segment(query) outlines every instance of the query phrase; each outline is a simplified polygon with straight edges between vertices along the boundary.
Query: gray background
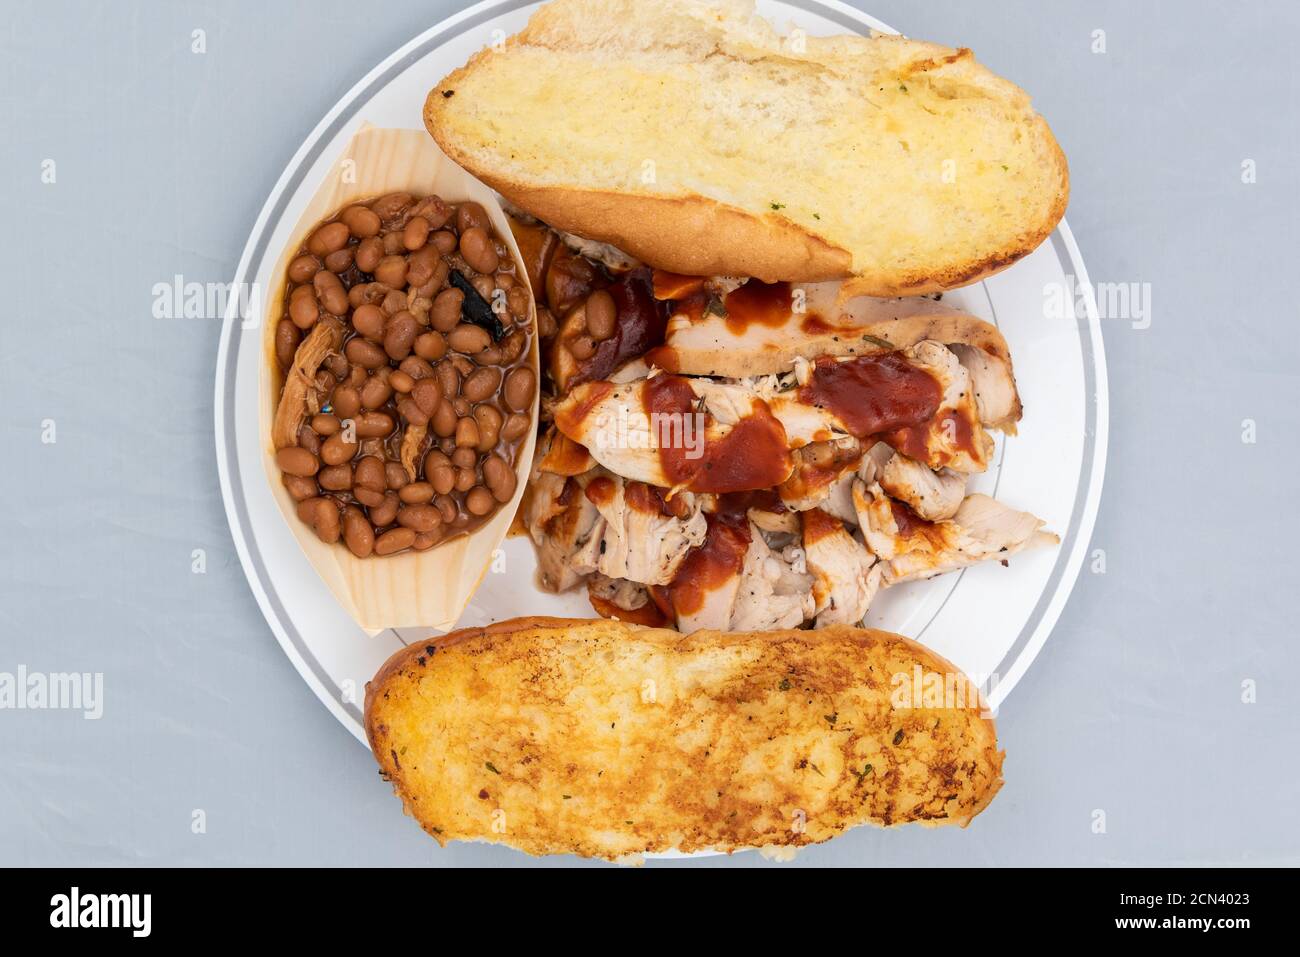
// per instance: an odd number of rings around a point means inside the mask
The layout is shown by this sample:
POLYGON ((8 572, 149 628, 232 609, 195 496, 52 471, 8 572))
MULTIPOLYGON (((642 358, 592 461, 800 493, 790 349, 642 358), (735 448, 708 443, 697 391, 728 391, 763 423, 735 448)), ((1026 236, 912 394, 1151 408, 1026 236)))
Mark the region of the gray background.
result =
MULTIPOLYGON (((426 0, 370 4, 317 0, 311 3, 8 3, 0 37, 0 223, 0 419, 5 451, 0 476, 0 670, 104 672, 106 707, 99 722, 61 711, 0 711, 0 864, 553 865, 504 850, 455 845, 441 851, 405 818, 367 753, 321 706, 280 651, 244 581, 219 498, 212 433, 216 319, 152 319, 152 287, 179 274, 189 281, 228 281, 261 204, 298 145, 329 107, 384 56, 461 4, 426 0), (207 30, 207 54, 190 53, 193 29, 207 30), (207 550, 207 574, 191 574, 193 549, 207 550), (206 811, 207 833, 191 834, 192 810, 206 811), (57 183, 41 183, 41 162, 57 161, 57 183), (40 442, 44 419, 56 421, 57 443, 40 442)), ((1114 319, 1104 323, 1112 407, 1109 467, 1093 548, 1105 549, 1106 573, 1084 572, 1052 638, 999 717, 1008 757, 1005 790, 969 830, 862 830, 800 854, 795 865, 1300 863, 1296 622, 1298 574, 1294 503, 1299 422, 1295 298, 1282 285, 1296 274, 1298 72, 1290 65, 1300 20, 1295 4, 968 3, 871 0, 868 10, 909 35, 972 47, 983 62, 1030 90, 1070 157, 1073 188, 1068 217, 1095 282, 1150 282, 1155 316, 1146 331, 1114 319), (1240 182, 1245 158, 1256 160, 1258 183, 1240 182), (1243 680, 1257 682, 1258 703, 1241 703, 1243 680), (1092 30, 1105 29, 1107 53, 1091 53, 1092 30), (1257 422, 1258 442, 1242 443, 1242 420, 1257 422), (1106 811, 1106 834, 1092 833, 1094 809, 1106 811)), ((689 866, 774 866, 751 854, 689 866)))

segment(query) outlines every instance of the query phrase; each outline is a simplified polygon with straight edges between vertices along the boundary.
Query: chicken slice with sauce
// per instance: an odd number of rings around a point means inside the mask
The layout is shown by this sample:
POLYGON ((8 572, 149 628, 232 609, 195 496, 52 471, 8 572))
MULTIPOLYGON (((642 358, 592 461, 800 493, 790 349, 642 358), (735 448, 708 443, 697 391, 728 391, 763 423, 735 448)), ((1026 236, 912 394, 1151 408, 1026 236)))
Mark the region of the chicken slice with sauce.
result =
POLYGON ((812 509, 802 513, 802 546, 808 570, 814 577, 813 592, 816 627, 838 624, 856 625, 863 619, 871 602, 881 585, 883 567, 869 551, 848 532, 840 520, 819 509, 812 509))
POLYGON ((707 528, 705 515, 691 493, 680 493, 668 502, 661 491, 640 482, 627 482, 617 477, 602 475, 586 483, 585 496, 595 504, 604 522, 596 568, 600 574, 612 579, 625 579, 646 585, 668 585, 690 549, 703 543, 707 528))
POLYGON ((938 521, 954 517, 965 497, 966 475, 948 468, 935 470, 900 453, 893 453, 880 472, 878 480, 883 490, 912 509, 920 517, 928 521, 938 521))

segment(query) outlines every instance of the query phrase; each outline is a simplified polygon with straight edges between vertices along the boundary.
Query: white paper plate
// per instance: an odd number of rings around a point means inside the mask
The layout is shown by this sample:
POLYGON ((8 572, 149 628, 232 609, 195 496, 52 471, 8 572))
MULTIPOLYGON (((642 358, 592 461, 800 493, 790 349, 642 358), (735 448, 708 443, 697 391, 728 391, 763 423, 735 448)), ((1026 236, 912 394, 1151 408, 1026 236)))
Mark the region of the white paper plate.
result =
MULTIPOLYGON (((917 638, 981 681, 991 675, 990 702, 999 706, 1035 658, 1060 614, 1085 557, 1101 491, 1107 444, 1107 381, 1099 322, 1090 302, 1085 320, 1045 318, 1045 294, 1072 276, 1080 287, 1087 282, 1086 270, 1065 223, 1030 257, 986 282, 948 295, 945 300, 997 324, 1009 343, 1025 408, 1019 437, 999 440, 994 466, 971 486, 1043 518, 1062 538, 1061 546, 1014 556, 1008 568, 992 563, 924 582, 895 587, 877 597, 867 623, 917 638)), ((215 416, 218 468, 226 511, 245 574, 270 627, 301 675, 331 712, 364 743, 361 715, 365 683, 393 650, 433 633, 408 628, 367 637, 340 608, 306 560, 271 495, 259 455, 256 402, 261 336, 246 327, 261 321, 256 311, 241 320, 232 307, 223 327, 217 363, 215 416)), ((234 281, 269 288, 270 273, 295 221, 336 155, 360 125, 420 127, 424 97, 437 81, 482 47, 521 29, 537 3, 502 0, 478 4, 440 23, 392 54, 343 97, 312 132, 274 186, 241 257, 234 281)), ((525 538, 508 539, 497 569, 489 572, 459 623, 470 626, 524 614, 592 616, 584 590, 558 597, 535 588, 533 547, 525 538)), ((839 2, 759 3, 762 14, 815 35, 892 29, 839 2)))

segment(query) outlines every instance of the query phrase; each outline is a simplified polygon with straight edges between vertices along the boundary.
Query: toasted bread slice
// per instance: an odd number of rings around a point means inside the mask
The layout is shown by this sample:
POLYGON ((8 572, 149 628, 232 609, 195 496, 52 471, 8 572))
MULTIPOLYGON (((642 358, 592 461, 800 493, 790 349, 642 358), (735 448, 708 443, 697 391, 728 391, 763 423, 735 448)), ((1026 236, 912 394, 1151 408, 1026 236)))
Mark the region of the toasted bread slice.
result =
POLYGON ((753 12, 752 0, 554 0, 536 12, 523 32, 480 53, 432 89, 425 106, 425 124, 445 152, 520 207, 560 229, 613 244, 658 268, 694 275, 725 275, 803 281, 853 277, 850 292, 880 296, 920 294, 960 286, 988 276, 1036 248, 1062 217, 1069 193, 1066 159, 1025 92, 976 63, 971 52, 892 36, 783 37, 753 12))
POLYGON ((899 701, 901 675, 915 686, 918 673, 956 678, 955 667, 907 638, 848 626, 758 633, 677 632, 614 621, 520 618, 401 650, 389 660, 367 686, 365 724, 379 765, 412 816, 438 841, 475 840, 505 844, 533 854, 567 853, 612 859, 668 850, 775 848, 822 842, 857 824, 966 823, 986 806, 1002 783, 994 724, 970 701, 899 701))

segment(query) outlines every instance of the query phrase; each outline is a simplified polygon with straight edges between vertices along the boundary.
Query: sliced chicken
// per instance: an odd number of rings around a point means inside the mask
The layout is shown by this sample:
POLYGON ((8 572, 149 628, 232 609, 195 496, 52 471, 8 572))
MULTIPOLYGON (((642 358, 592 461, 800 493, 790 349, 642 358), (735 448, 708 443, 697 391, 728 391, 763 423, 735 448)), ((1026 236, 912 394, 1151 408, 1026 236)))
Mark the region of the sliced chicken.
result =
POLYGON ((584 496, 594 503, 605 523, 595 569, 610 579, 626 579, 647 585, 668 585, 690 549, 703 543, 707 529, 707 519, 691 493, 679 493, 669 504, 660 491, 639 482, 627 482, 615 476, 601 476, 590 480, 584 496))
POLYGON ((812 593, 813 580, 811 575, 798 573, 780 553, 772 551, 762 535, 753 533, 751 528, 751 540, 742 565, 735 606, 728 627, 734 631, 758 631, 798 627, 814 613, 812 593))
POLYGON ((920 517, 928 521, 938 521, 953 517, 961 505, 965 495, 966 475, 948 468, 934 470, 900 453, 894 453, 881 471, 878 480, 882 488, 892 497, 906 504, 920 517))
POLYGON ((708 529, 704 543, 687 554, 670 585, 655 590, 660 605, 672 611, 679 631, 687 632, 702 629, 728 630, 736 607, 745 563, 756 530, 747 522, 736 522, 711 514, 707 517, 708 529))
POLYGON ((667 618, 653 601, 647 587, 640 583, 623 579, 613 579, 598 573, 588 579, 588 595, 593 607, 602 617, 655 627, 661 627, 667 624, 667 618))
POLYGON ((595 567, 592 554, 593 543, 598 546, 603 530, 604 521, 595 506, 585 494, 581 479, 542 472, 534 468, 525 505, 524 522, 537 548, 540 584, 546 591, 563 592, 580 583, 595 567))
POLYGON ((849 534, 841 521, 817 508, 801 513, 803 525, 803 549, 808 570, 814 577, 812 593, 817 627, 838 624, 856 625, 861 621, 881 584, 883 568, 866 548, 849 534))
POLYGON ((905 505, 890 498, 879 485, 857 482, 853 492, 861 530, 868 548, 886 564, 883 581, 885 585, 930 577, 989 559, 1001 560, 1027 547, 1060 542, 1056 535, 1040 530, 1044 523, 1033 515, 1011 509, 982 494, 968 495, 951 520, 928 522, 916 515, 905 505))

